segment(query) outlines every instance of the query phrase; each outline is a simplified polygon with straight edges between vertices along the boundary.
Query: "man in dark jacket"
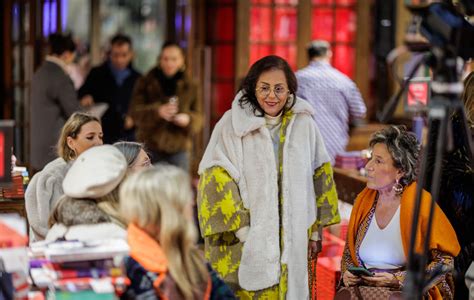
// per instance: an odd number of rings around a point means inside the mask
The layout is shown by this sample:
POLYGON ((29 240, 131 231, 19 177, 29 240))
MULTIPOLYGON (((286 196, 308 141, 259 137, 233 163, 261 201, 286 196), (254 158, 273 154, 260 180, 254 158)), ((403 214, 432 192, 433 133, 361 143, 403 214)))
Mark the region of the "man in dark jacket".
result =
POLYGON ((53 34, 49 36, 49 55, 47 55, 45 61, 32 77, 31 86, 30 125, 31 130, 30 141, 30 160, 31 168, 33 173, 42 169, 49 162, 57 158, 56 145, 61 129, 71 114, 80 109, 73 83, 66 70, 66 66, 74 60, 76 47, 71 37, 58 34, 53 34))
POLYGON ((92 69, 86 79, 85 82, 78 92, 79 97, 83 106, 89 106, 95 103, 105 103, 109 106, 102 118, 102 124, 104 135, 104 143, 110 144, 120 140, 133 140, 133 120, 127 114, 135 82, 141 75, 132 67, 131 63, 133 56, 132 42, 129 37, 121 34, 118 34, 111 39, 110 48, 109 59, 101 65, 92 69))

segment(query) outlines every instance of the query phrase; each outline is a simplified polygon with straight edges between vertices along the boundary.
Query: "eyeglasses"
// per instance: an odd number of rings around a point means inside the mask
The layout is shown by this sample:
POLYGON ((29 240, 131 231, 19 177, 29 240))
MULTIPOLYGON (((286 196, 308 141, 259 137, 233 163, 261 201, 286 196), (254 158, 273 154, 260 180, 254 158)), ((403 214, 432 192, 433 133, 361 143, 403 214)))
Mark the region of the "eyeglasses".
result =
MULTIPOLYGON (((281 86, 275 86, 273 89, 273 92, 277 99, 282 100, 289 94, 289 91, 285 88, 281 86)), ((272 88, 269 86, 262 86, 256 89, 256 91, 258 96, 263 98, 266 99, 270 94, 272 90, 272 88)))

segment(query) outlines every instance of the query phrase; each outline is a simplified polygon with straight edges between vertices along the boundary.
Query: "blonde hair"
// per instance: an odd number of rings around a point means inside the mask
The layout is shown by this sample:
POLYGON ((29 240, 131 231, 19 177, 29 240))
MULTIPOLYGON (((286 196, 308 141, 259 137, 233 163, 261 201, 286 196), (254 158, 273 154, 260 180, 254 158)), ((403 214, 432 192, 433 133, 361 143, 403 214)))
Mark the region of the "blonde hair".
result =
POLYGON ((125 220, 120 212, 119 203, 119 197, 120 183, 114 190, 107 194, 99 198, 95 199, 99 208, 103 211, 109 216, 111 217, 111 221, 124 228, 126 228, 127 224, 126 220, 125 220))
POLYGON ((143 170, 130 176, 122 185, 120 192, 120 210, 124 218, 143 229, 151 226, 159 229, 158 236, 153 237, 160 243, 169 262, 169 270, 171 275, 185 299, 193 299, 204 292, 202 290, 207 282, 209 275, 202 256, 195 245, 197 234, 194 224, 185 215, 186 208, 191 204, 192 194, 189 177, 185 172, 174 166, 164 165, 143 170))
POLYGON ((67 137, 72 137, 74 140, 80 132, 83 125, 93 121, 101 124, 98 118, 88 114, 80 112, 77 112, 72 114, 66 122, 62 129, 57 145, 57 152, 58 156, 63 158, 67 162, 75 159, 76 153, 68 146, 67 141, 67 137))
POLYGON ((461 98, 464 104, 466 115, 467 121, 471 129, 474 125, 474 71, 473 71, 465 78, 464 83, 464 90, 461 98))

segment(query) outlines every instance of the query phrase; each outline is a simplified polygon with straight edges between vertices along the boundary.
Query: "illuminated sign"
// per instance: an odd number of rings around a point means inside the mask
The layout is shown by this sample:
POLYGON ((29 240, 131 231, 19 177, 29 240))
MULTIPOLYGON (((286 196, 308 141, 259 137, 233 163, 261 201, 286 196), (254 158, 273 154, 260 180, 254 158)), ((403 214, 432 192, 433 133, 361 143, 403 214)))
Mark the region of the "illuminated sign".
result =
POLYGON ((425 110, 429 102, 430 96, 431 95, 430 90, 430 86, 431 78, 415 78, 409 81, 406 92, 405 101, 405 110, 410 112, 425 110))

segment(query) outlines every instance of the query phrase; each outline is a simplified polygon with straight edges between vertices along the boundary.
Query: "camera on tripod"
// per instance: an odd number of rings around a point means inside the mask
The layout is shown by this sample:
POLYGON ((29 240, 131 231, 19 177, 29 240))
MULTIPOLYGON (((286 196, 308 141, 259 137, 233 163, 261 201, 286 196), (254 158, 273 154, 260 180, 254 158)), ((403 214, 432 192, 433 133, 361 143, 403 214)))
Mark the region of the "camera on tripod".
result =
POLYGON ((466 16, 474 16, 474 0, 461 0, 457 1, 457 5, 453 5, 453 1, 405 0, 405 5, 414 15, 414 25, 419 27, 420 32, 426 39, 424 46, 422 41, 414 41, 412 44, 408 38, 407 45, 410 50, 417 51, 438 48, 444 49, 454 56, 460 57, 466 61, 474 56, 474 26, 466 20, 466 16))
POLYGON ((421 52, 425 54, 422 59, 418 60, 403 82, 399 91, 395 94, 391 98, 377 114, 378 120, 384 123, 390 120, 401 97, 405 93, 418 69, 423 64, 430 66, 433 72, 431 88, 433 97, 444 96, 451 100, 458 97, 463 89, 460 79, 460 73, 457 69, 460 59, 467 61, 474 57, 474 27, 466 18, 474 15, 474 0, 457 0, 455 6, 451 0, 440 1, 426 0, 405 0, 405 6, 412 12, 413 18, 405 38, 405 46, 412 52, 421 52))
MULTIPOLYGON (((416 238, 415 226, 418 222, 421 193, 427 182, 426 188, 432 195, 433 201, 438 201, 439 197, 444 162, 443 158, 447 150, 452 152, 454 131, 465 142, 468 159, 472 169, 473 161, 471 134, 467 127, 463 106, 459 97, 463 89, 460 77, 459 63, 460 59, 466 61, 474 57, 474 26, 467 20, 467 16, 474 16, 474 0, 463 0, 455 1, 456 5, 451 1, 440 1, 406 0, 405 5, 414 15, 413 19, 406 41, 406 47, 412 51, 427 53, 405 82, 401 90, 403 92, 419 65, 425 63, 431 67, 433 80, 431 85, 433 97, 430 103, 428 111, 428 140, 425 147, 419 175, 415 207, 413 215, 413 223, 407 272, 404 290, 405 299, 421 299, 432 279, 442 273, 450 272, 450 269, 427 273, 425 268, 427 260, 428 242, 421 253, 417 253, 414 248, 414 242, 416 238), (455 114, 461 121, 453 125, 452 118, 455 114)), ((430 224, 433 217, 433 208, 434 202, 431 202, 431 212, 427 227, 426 240, 429 241, 431 232, 430 224)), ((384 110, 382 117, 386 118, 391 108, 384 110)))

